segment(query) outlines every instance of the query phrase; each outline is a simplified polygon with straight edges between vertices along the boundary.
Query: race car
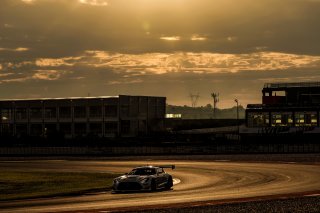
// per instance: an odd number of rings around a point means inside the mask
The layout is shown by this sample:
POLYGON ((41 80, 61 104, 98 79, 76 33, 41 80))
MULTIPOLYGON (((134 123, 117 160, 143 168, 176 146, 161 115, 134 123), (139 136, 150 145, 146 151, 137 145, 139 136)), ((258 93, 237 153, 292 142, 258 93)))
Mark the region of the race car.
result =
POLYGON ((113 184, 113 192, 136 191, 155 191, 159 189, 163 189, 170 190, 173 185, 173 180, 172 176, 164 171, 164 168, 169 168, 174 169, 176 165, 170 165, 168 166, 143 166, 134 168, 131 172, 121 176, 114 179, 113 184))

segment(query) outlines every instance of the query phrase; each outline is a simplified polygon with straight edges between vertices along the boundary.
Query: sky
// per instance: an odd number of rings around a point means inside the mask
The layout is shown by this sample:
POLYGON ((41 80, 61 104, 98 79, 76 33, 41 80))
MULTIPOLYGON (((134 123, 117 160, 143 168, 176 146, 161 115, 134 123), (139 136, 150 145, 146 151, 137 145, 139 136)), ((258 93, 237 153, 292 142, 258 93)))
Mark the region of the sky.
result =
POLYGON ((236 98, 243 107, 250 103, 261 103, 261 93, 264 83, 283 82, 320 81, 320 0, 1 0, 0 5, 0 99, 67 97, 134 95, 166 96, 168 104, 191 106, 190 94, 199 94, 198 106, 212 103, 211 92, 220 93, 219 108, 234 107, 236 98))

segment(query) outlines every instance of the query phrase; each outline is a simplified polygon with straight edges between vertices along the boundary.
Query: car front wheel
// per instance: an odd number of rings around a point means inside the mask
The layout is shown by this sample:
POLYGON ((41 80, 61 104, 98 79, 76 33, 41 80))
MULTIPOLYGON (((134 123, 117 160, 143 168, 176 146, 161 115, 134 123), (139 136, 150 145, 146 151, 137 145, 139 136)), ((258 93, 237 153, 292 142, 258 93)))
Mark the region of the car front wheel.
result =
POLYGON ((166 189, 169 190, 173 185, 173 181, 171 175, 168 179, 166 186, 166 189))
POLYGON ((156 191, 156 183, 154 179, 153 179, 151 183, 151 191, 156 191))

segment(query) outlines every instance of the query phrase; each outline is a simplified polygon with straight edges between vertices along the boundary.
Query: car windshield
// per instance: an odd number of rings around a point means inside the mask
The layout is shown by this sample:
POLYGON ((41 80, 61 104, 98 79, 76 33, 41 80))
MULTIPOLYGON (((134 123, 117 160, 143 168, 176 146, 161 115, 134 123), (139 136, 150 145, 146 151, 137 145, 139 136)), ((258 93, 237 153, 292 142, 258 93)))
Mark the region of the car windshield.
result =
POLYGON ((156 172, 154 168, 137 168, 139 169, 134 169, 127 175, 152 175, 156 174, 156 172))

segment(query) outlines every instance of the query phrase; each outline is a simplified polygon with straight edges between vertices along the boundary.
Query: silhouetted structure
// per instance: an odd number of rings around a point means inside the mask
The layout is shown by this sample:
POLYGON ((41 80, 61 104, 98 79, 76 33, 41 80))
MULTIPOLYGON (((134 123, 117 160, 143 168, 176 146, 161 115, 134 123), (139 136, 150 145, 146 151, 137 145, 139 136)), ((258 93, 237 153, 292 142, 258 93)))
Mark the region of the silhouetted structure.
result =
POLYGON ((213 114, 214 112, 213 117, 216 118, 216 114, 217 104, 219 101, 219 93, 211 93, 211 97, 213 98, 213 114))
POLYGON ((196 107, 197 105, 197 103, 200 97, 199 93, 198 93, 195 95, 191 93, 190 94, 189 96, 191 100, 192 107, 196 107))
POLYGON ((75 138, 88 136, 99 137, 131 137, 139 135, 147 135, 154 132, 163 131, 164 125, 166 101, 166 97, 130 96, 121 95, 113 97, 90 97, 45 99, 23 100, 0 100, 0 135, 6 137, 15 137, 20 138, 25 136, 46 137, 61 135, 65 138, 75 138))
MULTIPOLYGON (((303 82, 299 83, 267 83, 262 90, 262 104, 248 104, 246 112, 246 121, 247 127, 301 127, 319 127, 320 96, 320 82, 303 82)), ((317 131, 318 128, 308 128, 313 131, 317 131)), ((290 128, 285 130, 290 132, 290 128)), ((297 128, 293 131, 297 131, 297 128)))

